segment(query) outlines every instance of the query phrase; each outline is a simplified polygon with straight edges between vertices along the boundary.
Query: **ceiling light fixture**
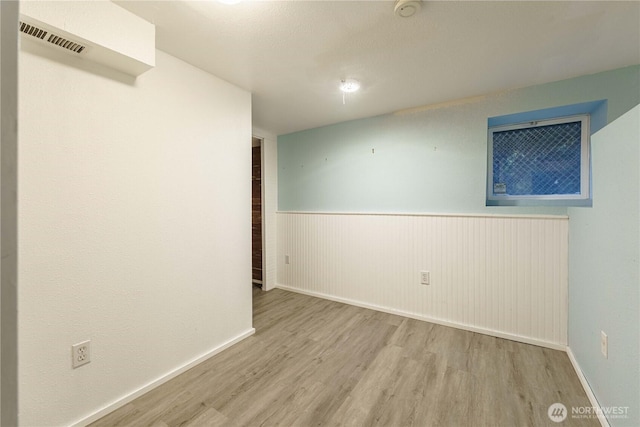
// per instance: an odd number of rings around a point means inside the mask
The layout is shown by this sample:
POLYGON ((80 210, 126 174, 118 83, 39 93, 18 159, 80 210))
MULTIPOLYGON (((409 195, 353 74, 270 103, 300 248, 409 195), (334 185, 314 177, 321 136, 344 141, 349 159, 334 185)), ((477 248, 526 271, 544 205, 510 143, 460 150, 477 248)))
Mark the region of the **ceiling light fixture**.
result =
POLYGON ((395 5, 394 10, 395 15, 400 17, 405 18, 412 16, 421 9, 421 0, 397 0, 395 5))
POLYGON ((351 79, 345 79, 341 81, 340 88, 341 91, 347 93, 351 93, 356 91, 360 88, 360 84, 357 80, 351 79))
POLYGON ((342 92, 342 97, 343 105, 346 104, 346 94, 355 92, 360 89, 360 84, 357 80, 353 79, 342 79, 339 87, 342 92))

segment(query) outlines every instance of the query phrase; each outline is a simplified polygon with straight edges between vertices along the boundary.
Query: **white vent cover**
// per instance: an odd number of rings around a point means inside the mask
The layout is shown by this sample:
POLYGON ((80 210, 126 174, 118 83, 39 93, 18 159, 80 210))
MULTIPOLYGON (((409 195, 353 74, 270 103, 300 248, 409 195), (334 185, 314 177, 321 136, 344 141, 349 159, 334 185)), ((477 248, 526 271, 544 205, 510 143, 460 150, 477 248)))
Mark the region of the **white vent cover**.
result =
POLYGON ((22 33, 29 35, 38 39, 43 40, 60 47, 76 53, 80 53, 86 49, 86 46, 80 43, 77 43, 49 32, 46 30, 36 26, 20 21, 19 26, 22 33))
POLYGON ((26 34, 30 35, 39 39, 43 39, 47 35, 47 31, 41 29, 35 26, 30 25, 20 21, 19 26, 20 24, 20 31, 26 34))
POLYGON ((43 1, 32 0, 21 2, 21 9, 19 30, 25 47, 30 43, 37 43, 82 59, 98 63, 136 77, 155 66, 155 26, 108 0, 76 1, 57 0, 53 1, 43 1))

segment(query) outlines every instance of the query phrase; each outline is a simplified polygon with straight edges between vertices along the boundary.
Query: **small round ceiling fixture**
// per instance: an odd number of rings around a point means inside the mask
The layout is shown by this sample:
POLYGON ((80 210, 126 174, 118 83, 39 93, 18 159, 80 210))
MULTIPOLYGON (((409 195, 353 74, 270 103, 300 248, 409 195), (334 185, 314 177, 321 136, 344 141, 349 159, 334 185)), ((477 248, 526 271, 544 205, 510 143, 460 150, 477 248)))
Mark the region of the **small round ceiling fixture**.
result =
POLYGON ((360 82, 354 79, 342 79, 339 87, 342 92, 342 102, 344 106, 346 103, 346 94, 356 92, 360 87, 360 82))
POLYGON ((360 84, 357 80, 353 79, 345 79, 341 81, 340 88, 341 91, 347 93, 351 93, 356 91, 360 89, 360 84))
POLYGON ((395 5, 394 10, 395 15, 400 17, 405 18, 412 16, 416 13, 421 9, 421 0, 397 0, 395 5))

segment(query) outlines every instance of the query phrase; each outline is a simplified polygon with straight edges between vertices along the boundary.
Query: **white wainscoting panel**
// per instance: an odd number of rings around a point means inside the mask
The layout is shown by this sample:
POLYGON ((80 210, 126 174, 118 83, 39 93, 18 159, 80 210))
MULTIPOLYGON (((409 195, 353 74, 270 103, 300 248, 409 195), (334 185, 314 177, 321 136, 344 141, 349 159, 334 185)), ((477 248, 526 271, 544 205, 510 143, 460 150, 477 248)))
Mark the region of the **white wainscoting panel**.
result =
POLYGON ((567 344, 568 221, 564 216, 413 215, 377 214, 339 214, 278 212, 278 255, 277 282, 279 287, 447 325, 564 350, 567 344), (430 271, 430 285, 420 285, 420 270, 430 271))

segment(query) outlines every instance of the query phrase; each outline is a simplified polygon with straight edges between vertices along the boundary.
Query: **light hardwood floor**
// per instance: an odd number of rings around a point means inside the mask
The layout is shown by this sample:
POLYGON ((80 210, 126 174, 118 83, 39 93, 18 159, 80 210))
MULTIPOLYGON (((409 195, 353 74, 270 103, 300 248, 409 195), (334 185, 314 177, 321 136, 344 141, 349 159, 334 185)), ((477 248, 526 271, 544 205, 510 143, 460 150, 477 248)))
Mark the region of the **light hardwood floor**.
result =
POLYGON ((369 426, 599 426, 596 419, 572 419, 570 415, 563 423, 554 423, 546 416, 549 405, 559 401, 569 408, 590 405, 566 354, 562 352, 441 326, 280 290, 265 292, 254 289, 254 324, 256 334, 95 422, 92 426, 369 426))

